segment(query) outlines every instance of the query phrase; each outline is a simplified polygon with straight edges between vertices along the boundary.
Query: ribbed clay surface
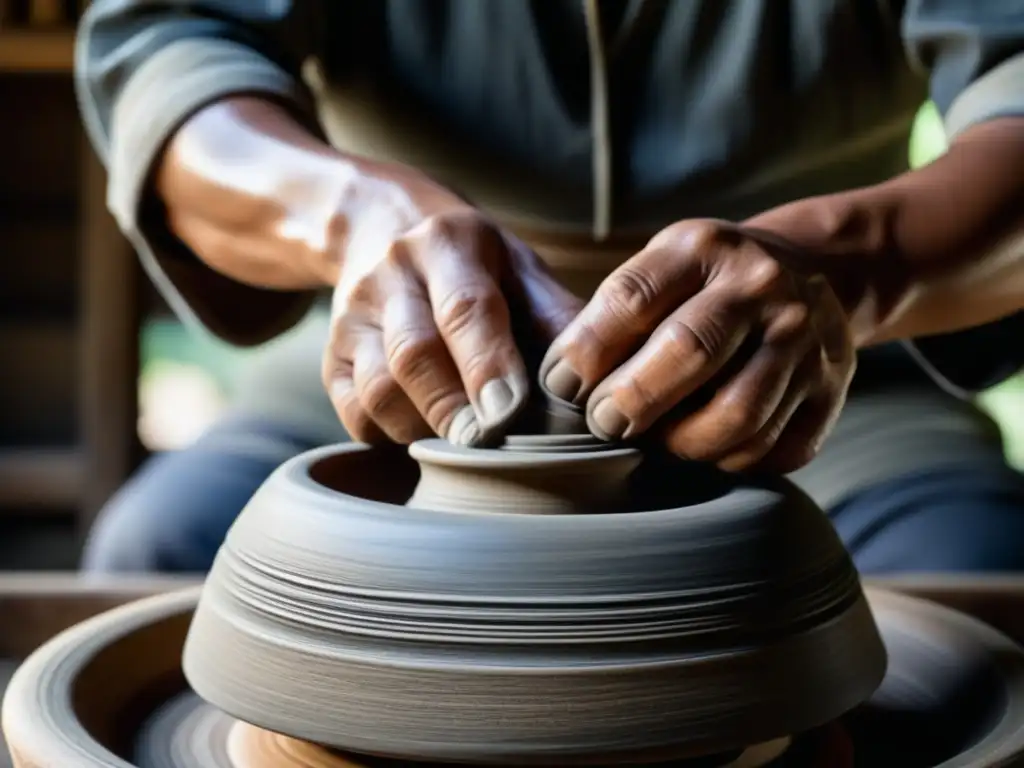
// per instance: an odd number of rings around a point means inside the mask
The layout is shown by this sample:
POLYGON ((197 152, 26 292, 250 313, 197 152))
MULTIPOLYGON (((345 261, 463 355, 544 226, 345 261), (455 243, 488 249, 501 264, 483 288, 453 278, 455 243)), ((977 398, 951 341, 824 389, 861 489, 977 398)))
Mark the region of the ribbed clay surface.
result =
POLYGON ((825 516, 793 486, 781 481, 756 483, 671 461, 644 465, 633 473, 640 456, 624 449, 599 450, 586 440, 520 437, 508 450, 472 451, 429 440, 410 450, 424 468, 420 486, 414 461, 356 445, 325 448, 289 461, 261 488, 231 530, 209 577, 185 651, 185 672, 198 694, 235 717, 297 738, 359 752, 411 759, 481 763, 623 762, 730 750, 804 731, 836 718, 869 697, 883 677, 886 657, 851 563, 825 516))

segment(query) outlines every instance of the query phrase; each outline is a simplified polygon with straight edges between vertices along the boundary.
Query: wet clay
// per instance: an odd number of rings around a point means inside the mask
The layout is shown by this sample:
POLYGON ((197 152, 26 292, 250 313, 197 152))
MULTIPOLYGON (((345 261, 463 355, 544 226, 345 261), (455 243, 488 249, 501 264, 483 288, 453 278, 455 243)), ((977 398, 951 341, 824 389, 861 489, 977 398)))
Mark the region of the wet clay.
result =
POLYGON ((347 751, 404 759, 492 764, 609 764, 716 754, 801 733, 837 718, 868 698, 883 678, 886 656, 852 564, 826 517, 795 487, 783 481, 754 481, 670 461, 642 461, 638 450, 602 444, 588 435, 515 436, 494 449, 461 449, 438 439, 415 443, 405 457, 358 445, 335 446, 305 454, 283 465, 256 494, 231 530, 211 572, 186 645, 183 669, 198 695, 234 717, 268 730, 347 751))
MULTIPOLYGON (((240 723, 190 692, 180 674, 180 661, 190 617, 199 599, 199 589, 147 598, 108 612, 66 631, 37 650, 15 674, 3 702, 3 728, 18 768, 363 768, 438 768, 415 761, 392 761, 337 752, 240 723)), ((857 765, 873 768, 999 768, 1024 764, 1024 651, 1001 634, 971 618, 926 601, 871 589, 865 592, 890 658, 889 672, 875 695, 835 724, 783 742, 786 749, 778 755, 776 741, 732 755, 731 768, 850 768, 849 755, 857 756, 857 765)), ((691 761, 667 764, 676 768, 723 768, 723 764, 691 761)))

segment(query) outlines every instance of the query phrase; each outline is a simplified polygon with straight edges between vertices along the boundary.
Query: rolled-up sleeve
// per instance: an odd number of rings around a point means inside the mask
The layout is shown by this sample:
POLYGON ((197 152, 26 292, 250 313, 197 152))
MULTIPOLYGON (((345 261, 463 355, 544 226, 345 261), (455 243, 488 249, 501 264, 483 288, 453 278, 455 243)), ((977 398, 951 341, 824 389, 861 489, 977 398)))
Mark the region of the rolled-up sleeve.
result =
POLYGON ((931 97, 943 117, 947 135, 951 139, 976 124, 1000 117, 1024 116, 1024 4, 1019 0, 906 0, 902 20, 903 37, 911 62, 929 78, 931 97))
POLYGON ((186 321, 197 321, 215 334, 236 344, 257 344, 292 326, 308 308, 313 297, 307 293, 273 291, 242 285, 210 269, 170 232, 160 209, 147 192, 154 164, 167 141, 184 121, 206 105, 232 94, 263 94, 285 105, 316 127, 315 107, 299 73, 304 59, 313 54, 318 8, 312 0, 211 0, 207 2, 135 0, 93 0, 80 23, 76 45, 75 84, 86 131, 108 172, 107 204, 123 232, 136 249, 148 273, 174 311, 186 321))
MULTIPOLYGON (((912 64, 928 78, 930 95, 943 118, 946 135, 950 141, 976 124, 1004 117, 1024 117, 1024 3, 1019 0, 907 0, 903 4, 902 31, 904 43, 912 64)), ((1024 368, 1024 312, 976 329, 907 342, 912 354, 945 388, 965 396, 997 383, 1024 368)))

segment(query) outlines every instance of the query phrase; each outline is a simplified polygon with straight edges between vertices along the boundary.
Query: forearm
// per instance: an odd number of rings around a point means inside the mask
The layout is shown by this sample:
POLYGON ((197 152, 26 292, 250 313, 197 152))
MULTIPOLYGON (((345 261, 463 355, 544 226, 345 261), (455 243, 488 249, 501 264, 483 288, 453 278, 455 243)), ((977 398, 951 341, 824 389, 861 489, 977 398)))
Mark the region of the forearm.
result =
POLYGON ((169 227, 207 265, 230 278, 258 287, 295 290, 333 285, 348 251, 370 237, 410 226, 420 213, 410 189, 420 182, 412 171, 365 161, 339 153, 281 107, 269 101, 255 98, 233 98, 213 105, 196 114, 175 134, 157 168, 154 190, 163 206, 169 227))
POLYGON ((932 164, 873 187, 801 201, 754 218, 748 225, 773 232, 821 259, 820 270, 830 278, 848 310, 859 346, 890 340, 950 332, 996 320, 1024 308, 1024 145, 1024 118, 1006 118, 979 125, 961 135, 944 155, 932 164))

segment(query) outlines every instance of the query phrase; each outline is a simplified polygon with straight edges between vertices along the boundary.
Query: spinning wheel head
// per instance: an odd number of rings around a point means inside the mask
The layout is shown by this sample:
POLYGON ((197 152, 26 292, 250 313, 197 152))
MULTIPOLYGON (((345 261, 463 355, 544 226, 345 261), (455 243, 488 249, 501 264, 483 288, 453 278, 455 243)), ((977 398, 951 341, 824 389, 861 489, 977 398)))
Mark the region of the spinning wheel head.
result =
MULTIPOLYGON (((435 768, 440 766, 411 759, 388 760, 332 750, 242 724, 189 692, 178 672, 182 646, 199 591, 190 590, 135 602, 93 618, 55 637, 32 654, 13 677, 3 702, 3 729, 17 768, 52 766, 84 768, 308 768, 435 768)), ((876 768, 995 768, 1024 762, 1024 651, 1005 637, 972 619, 925 601, 871 590, 867 596, 891 655, 891 673, 870 701, 836 723, 789 740, 769 742, 717 758, 685 759, 664 764, 676 768, 751 768, 849 768, 851 751, 860 765, 876 768), (780 761, 769 760, 785 747, 780 761)), ((571 761, 555 758, 547 763, 565 766, 571 761)))

